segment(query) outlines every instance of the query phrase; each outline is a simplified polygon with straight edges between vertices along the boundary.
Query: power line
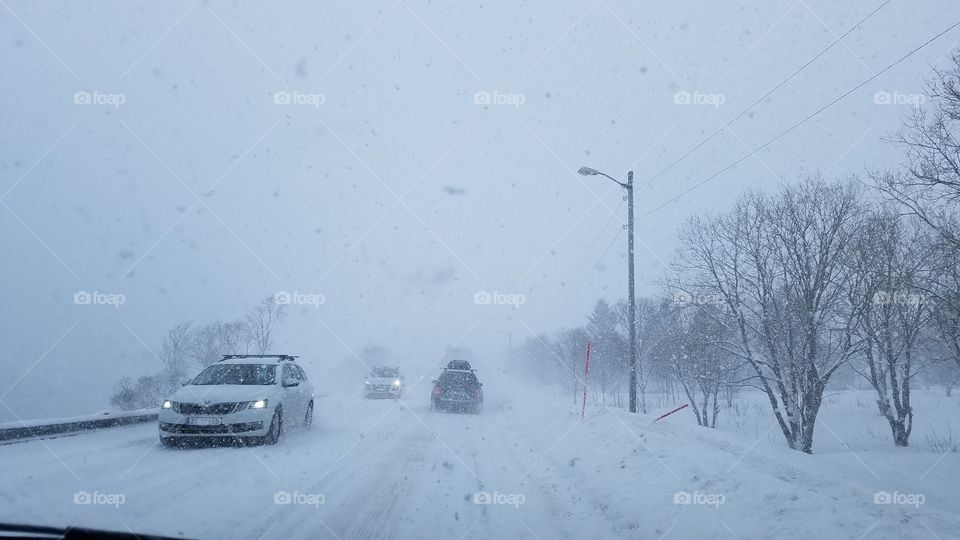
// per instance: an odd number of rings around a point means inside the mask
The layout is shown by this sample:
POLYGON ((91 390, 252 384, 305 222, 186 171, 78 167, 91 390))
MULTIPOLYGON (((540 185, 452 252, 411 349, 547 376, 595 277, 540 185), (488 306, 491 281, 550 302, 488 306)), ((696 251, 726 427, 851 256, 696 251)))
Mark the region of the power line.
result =
MULTIPOLYGON (((611 241, 597 260, 592 264, 590 266, 583 277, 577 285, 571 292, 567 293, 564 299, 568 302, 571 300, 582 287, 593 272, 598 263, 602 262, 611 248, 618 240, 623 232, 624 228, 621 228, 611 241)), ((568 304, 564 303, 557 307, 560 308, 564 307, 568 304)))
POLYGON ((761 102, 787 83, 831 49, 863 23, 888 4, 892 0, 886 0, 815 56, 762 96, 712 134, 660 171, 639 187, 645 187, 701 148, 735 122, 741 118, 761 102))
POLYGON ((960 25, 960 20, 950 26, 883 69, 793 125, 724 168, 639 217, 646 217, 681 198, 689 193, 714 179, 742 162, 807 122, 851 94, 877 78, 942 36, 960 25))
POLYGON ((617 215, 617 214, 623 206, 626 199, 625 196, 621 201, 620 205, 612 212, 610 217, 597 236, 584 253, 589 253, 593 249, 604 233, 609 226, 617 215))
MULTIPOLYGON (((594 248, 602 237, 604 233, 617 216, 623 205, 626 200, 625 196, 616 209, 611 213, 610 217, 607 221, 594 240, 584 252, 585 254, 583 258, 580 262, 580 267, 588 260, 589 254, 594 248)), ((597 261, 598 262, 603 259, 610 247, 609 245, 597 261)), ((614 241, 619 237, 620 233, 615 236, 614 241)), ((595 261, 591 266, 591 269, 596 263, 595 261)))
MULTIPOLYGON (((590 266, 584 278, 570 295, 575 294, 583 284, 596 265, 597 264, 602 261, 613 244, 620 236, 624 227, 622 226, 620 231, 616 234, 611 242, 596 261, 592 264, 590 266)), ((605 225, 585 253, 589 253, 593 249, 618 213, 626 200, 625 196, 619 205, 605 225)), ((587 258, 586 256, 582 262, 586 262, 587 258)))

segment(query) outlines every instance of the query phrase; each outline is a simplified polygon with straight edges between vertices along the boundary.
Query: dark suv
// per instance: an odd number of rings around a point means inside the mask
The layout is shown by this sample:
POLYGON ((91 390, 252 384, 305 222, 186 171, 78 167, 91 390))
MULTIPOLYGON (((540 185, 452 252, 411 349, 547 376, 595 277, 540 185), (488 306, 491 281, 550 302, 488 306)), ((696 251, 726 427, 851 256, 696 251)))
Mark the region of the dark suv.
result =
POLYGON ((431 397, 431 409, 461 412, 479 413, 483 403, 482 385, 473 371, 468 369, 445 369, 439 377, 433 381, 434 385, 431 397))

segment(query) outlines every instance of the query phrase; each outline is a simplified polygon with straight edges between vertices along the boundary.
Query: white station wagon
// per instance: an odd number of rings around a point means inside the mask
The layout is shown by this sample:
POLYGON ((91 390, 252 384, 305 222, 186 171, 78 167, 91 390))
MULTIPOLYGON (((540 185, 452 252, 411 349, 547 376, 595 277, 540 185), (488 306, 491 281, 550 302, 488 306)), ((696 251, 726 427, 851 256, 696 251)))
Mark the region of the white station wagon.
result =
POLYGON ((262 444, 275 444, 288 426, 301 426, 308 430, 312 424, 314 407, 313 387, 292 355, 225 355, 223 359, 209 366, 163 402, 159 418, 159 435, 161 443, 168 446, 186 439, 222 437, 240 437, 250 442, 262 444))

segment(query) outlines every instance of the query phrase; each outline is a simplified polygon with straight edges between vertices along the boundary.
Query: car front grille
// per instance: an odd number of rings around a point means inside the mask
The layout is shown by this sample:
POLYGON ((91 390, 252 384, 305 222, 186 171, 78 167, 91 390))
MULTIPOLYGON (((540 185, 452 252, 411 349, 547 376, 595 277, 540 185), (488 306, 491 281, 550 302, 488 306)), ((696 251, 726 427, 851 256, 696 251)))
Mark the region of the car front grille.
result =
POLYGON ((263 428, 263 422, 248 422, 250 423, 228 424, 209 426, 197 426, 180 424, 164 423, 160 423, 160 428, 163 432, 178 434, 197 434, 221 435, 240 433, 259 430, 263 428))
POLYGON ((234 412, 244 403, 232 402, 219 403, 208 405, 202 405, 194 403, 179 403, 175 410, 177 413, 188 415, 226 415, 234 412))

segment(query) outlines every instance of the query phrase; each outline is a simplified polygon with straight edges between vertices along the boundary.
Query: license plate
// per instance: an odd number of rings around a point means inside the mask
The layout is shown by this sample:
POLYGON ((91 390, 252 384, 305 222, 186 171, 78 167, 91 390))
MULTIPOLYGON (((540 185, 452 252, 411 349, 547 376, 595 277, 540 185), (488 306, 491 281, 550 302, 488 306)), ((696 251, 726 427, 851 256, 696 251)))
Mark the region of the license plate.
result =
POLYGON ((205 426, 213 426, 222 424, 222 418, 218 417, 190 417, 186 420, 188 425, 205 426))

